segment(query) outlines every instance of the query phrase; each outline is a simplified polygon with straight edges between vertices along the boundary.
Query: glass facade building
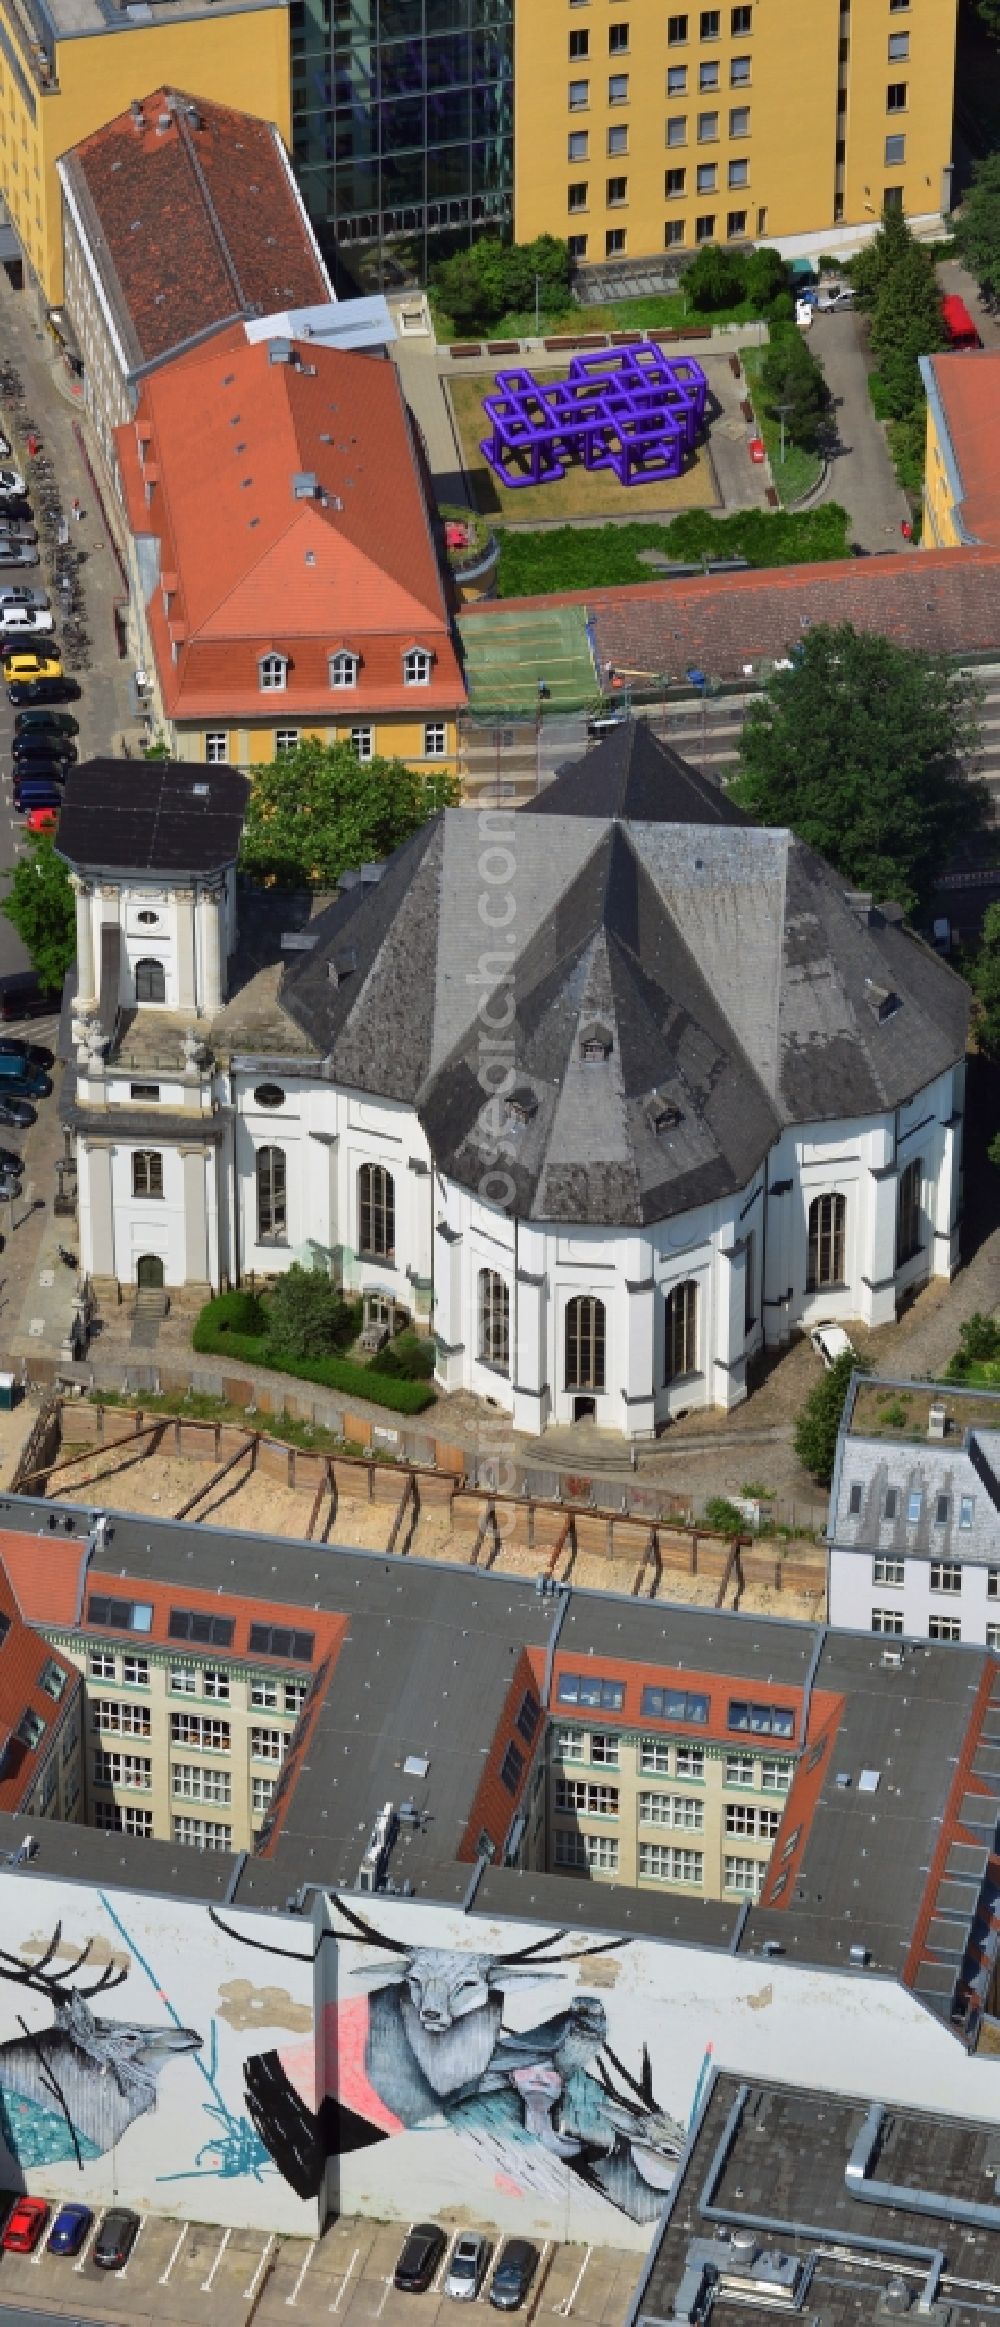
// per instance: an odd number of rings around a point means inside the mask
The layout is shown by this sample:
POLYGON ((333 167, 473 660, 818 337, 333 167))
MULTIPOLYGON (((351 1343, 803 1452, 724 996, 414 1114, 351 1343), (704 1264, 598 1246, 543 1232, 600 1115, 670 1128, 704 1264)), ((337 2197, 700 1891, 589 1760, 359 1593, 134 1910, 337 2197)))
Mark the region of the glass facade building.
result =
POLYGON ((425 282, 431 264, 487 232, 506 234, 511 221, 513 112, 513 0, 292 0, 293 142, 297 176, 312 221, 329 255, 334 244, 362 290, 425 282))

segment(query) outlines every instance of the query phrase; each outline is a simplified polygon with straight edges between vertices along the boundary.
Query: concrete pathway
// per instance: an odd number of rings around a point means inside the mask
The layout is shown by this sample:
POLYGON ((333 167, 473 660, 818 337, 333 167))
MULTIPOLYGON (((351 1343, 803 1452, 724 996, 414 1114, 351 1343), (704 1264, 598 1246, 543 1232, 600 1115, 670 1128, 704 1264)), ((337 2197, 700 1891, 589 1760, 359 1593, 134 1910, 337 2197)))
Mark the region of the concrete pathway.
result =
POLYGON ((850 515, 852 539, 868 552, 904 548, 901 523, 910 517, 909 505, 896 480, 883 428, 874 413, 866 384, 870 367, 864 341, 864 326, 861 318, 849 311, 838 315, 817 315, 807 342, 822 365, 834 400, 837 440, 830 462, 828 479, 820 499, 838 501, 850 515))

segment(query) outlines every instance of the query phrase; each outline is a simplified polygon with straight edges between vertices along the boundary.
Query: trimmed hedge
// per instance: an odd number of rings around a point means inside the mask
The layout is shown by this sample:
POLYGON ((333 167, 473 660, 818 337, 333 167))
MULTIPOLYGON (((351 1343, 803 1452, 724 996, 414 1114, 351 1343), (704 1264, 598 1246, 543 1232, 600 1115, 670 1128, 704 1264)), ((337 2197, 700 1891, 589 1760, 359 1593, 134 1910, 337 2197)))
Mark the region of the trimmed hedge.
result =
POLYGON ((686 512, 668 523, 646 520, 595 527, 554 527, 546 532, 507 527, 499 532, 498 592, 500 599, 651 582, 661 578, 655 567, 641 561, 640 552, 652 550, 682 564, 741 555, 753 569, 843 559, 849 552, 850 520, 841 505, 831 502, 806 511, 773 512, 752 509, 718 517, 699 510, 686 512))
POLYGON ((262 1367, 410 1415, 418 1414, 435 1401, 436 1392, 425 1382, 395 1378, 348 1359, 332 1356, 320 1358, 294 1358, 273 1348, 265 1334, 254 1334, 232 1329, 225 1321, 226 1304, 254 1297, 228 1293, 206 1304, 196 1320, 191 1341, 197 1353, 218 1355, 262 1367))

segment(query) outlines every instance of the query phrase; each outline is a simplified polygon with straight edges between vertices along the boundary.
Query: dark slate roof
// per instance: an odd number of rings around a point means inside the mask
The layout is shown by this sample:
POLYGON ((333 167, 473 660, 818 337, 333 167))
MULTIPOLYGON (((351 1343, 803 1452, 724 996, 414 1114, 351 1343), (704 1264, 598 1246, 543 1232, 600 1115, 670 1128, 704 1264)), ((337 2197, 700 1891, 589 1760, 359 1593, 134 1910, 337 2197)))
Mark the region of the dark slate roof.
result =
POLYGON ((482 837, 473 811, 445 810, 393 856, 378 887, 351 891, 317 922, 318 945, 285 972, 280 998, 342 1084, 414 1106, 440 1170, 476 1189, 495 1160, 496 1134, 484 1114, 481 1000, 508 965, 516 1115, 502 1126, 503 1162, 515 1181, 515 1207, 523 1218, 642 1225, 744 1188, 783 1125, 880 1113, 902 1104, 964 1052, 968 997, 964 983, 904 927, 848 898, 833 871, 786 830, 579 814, 571 804, 562 815, 519 813, 511 826, 513 921, 492 941, 480 918, 482 837))
POLYGON ((655 822, 748 824, 754 821, 709 777, 685 762, 673 748, 656 738, 644 720, 624 722, 609 732, 581 759, 562 766, 553 782, 524 809, 527 814, 610 816, 642 822, 655 822))
POLYGON ((236 861, 249 788, 247 780, 234 769, 95 757, 73 769, 66 784, 57 842, 58 852, 75 869, 204 874, 225 869, 236 861))

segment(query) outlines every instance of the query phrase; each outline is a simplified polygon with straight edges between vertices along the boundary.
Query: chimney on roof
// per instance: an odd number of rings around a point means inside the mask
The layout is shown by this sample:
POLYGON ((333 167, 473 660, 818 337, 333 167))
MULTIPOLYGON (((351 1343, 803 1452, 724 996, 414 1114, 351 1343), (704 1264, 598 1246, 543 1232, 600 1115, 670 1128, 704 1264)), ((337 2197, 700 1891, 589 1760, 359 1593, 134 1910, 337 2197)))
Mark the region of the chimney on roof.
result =
POLYGON ((164 110, 158 115, 156 124, 157 134, 163 135, 169 131, 172 125, 172 113, 168 110, 164 110))
POLYGON ((133 99, 130 106, 130 115, 133 127, 137 134, 143 134, 145 127, 145 118, 141 102, 133 99))
POLYGON ((202 128, 202 117, 197 105, 190 103, 185 107, 186 117, 191 127, 196 130, 202 128))
POLYGON ((314 499, 318 496, 319 489, 317 475, 313 472, 299 472, 292 475, 292 488, 293 498, 297 500, 314 499))
POLYGON ((291 365, 293 361, 293 352, 291 340, 285 338, 276 338, 268 342, 268 357, 270 365, 291 365))

